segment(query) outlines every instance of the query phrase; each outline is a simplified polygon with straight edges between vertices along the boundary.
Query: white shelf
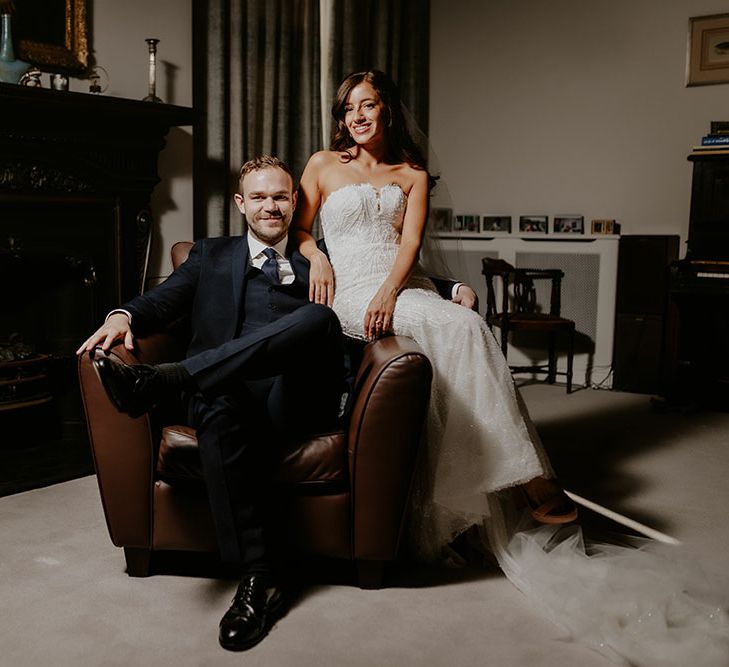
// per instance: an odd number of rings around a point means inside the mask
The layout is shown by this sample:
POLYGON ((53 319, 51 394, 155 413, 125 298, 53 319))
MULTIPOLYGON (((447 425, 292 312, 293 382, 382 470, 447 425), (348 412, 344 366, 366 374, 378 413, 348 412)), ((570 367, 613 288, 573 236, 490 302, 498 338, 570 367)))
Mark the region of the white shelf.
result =
POLYGON ((436 238, 449 239, 478 240, 483 240, 488 241, 498 239, 523 239, 531 241, 535 240, 540 241, 551 241, 588 242, 609 239, 619 239, 621 235, 562 233, 549 233, 545 234, 536 232, 522 232, 518 233, 498 232, 485 233, 475 232, 438 232, 431 235, 436 238))

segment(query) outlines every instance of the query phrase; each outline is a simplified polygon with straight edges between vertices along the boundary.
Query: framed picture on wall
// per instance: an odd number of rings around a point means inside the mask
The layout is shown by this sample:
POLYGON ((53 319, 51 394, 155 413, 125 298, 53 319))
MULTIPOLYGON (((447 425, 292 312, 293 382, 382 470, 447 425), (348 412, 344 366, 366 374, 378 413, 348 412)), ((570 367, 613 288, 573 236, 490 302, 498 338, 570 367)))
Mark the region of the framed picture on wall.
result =
POLYGON ((548 216, 527 215, 525 216, 520 216, 519 223, 519 231, 523 233, 533 233, 546 234, 548 231, 548 216))
POLYGON ((572 234, 577 233, 581 234, 584 233, 584 217, 580 215, 571 215, 564 214, 560 215, 555 215, 553 221, 553 233, 568 233, 572 234))
POLYGON ((482 216, 481 233, 487 235, 503 235, 511 233, 512 221, 511 216, 487 215, 482 216))
POLYGON ((705 85, 729 82, 729 14, 718 14, 689 18, 689 38, 687 73, 687 86, 705 85))

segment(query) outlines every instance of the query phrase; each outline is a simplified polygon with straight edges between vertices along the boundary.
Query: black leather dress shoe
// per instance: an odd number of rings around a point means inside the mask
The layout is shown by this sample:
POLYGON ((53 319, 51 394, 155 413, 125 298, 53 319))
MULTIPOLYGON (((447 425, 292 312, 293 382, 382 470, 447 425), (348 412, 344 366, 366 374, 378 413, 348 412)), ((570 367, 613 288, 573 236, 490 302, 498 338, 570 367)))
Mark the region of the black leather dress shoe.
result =
POLYGON ((247 650, 260 642, 267 634, 277 619, 284 612, 285 597, 280 587, 271 583, 270 578, 259 574, 245 575, 239 585, 231 606, 220 621, 219 642, 223 648, 233 651, 247 650))
POLYGON ((151 408, 157 398, 157 372, 154 367, 146 365, 129 365, 124 363, 112 356, 99 356, 93 359, 93 364, 110 401, 121 412, 126 413, 133 417, 139 417, 151 408))

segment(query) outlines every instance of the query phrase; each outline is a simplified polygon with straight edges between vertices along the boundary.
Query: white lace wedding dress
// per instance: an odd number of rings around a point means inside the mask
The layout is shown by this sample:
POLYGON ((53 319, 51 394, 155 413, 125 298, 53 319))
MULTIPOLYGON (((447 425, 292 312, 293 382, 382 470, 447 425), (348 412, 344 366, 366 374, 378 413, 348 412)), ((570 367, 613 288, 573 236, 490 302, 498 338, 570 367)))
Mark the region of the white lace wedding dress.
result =
MULTIPOLYGON (((530 598, 532 603, 577 638, 613 659, 640 665, 729 666, 729 620, 716 601, 686 595, 689 586, 697 593, 692 570, 643 550, 593 545, 588 558, 579 528, 519 526, 510 518, 507 495, 495 493, 541 475, 552 476, 549 461, 513 383, 507 364, 492 334, 479 314, 441 298, 428 278, 417 268, 397 298, 392 327, 395 334, 414 337, 431 360, 434 372, 430 410, 425 433, 424 452, 416 474, 408 536, 411 548, 425 561, 448 560, 451 540, 473 525, 481 527, 484 539, 511 581, 530 598)), ((320 219, 335 276, 334 308, 347 335, 363 338, 364 311, 390 271, 397 255, 407 198, 399 186, 392 184, 379 189, 367 183, 345 186, 332 192, 321 207, 320 219)))
MULTIPOLYGON (((464 530, 489 514, 488 494, 551 472, 544 450, 523 419, 509 370, 495 338, 479 314, 441 298, 431 281, 416 269, 396 301, 392 327, 396 334, 412 337, 419 343, 431 361, 434 370, 429 417, 426 425, 425 454, 416 481, 414 504, 418 508, 410 534, 413 548, 424 560, 442 560, 442 548, 464 530)), ((391 184, 378 190, 367 184, 350 185, 333 192, 321 208, 320 219, 336 280, 334 308, 347 335, 362 338, 366 307, 392 268, 398 249, 406 199, 400 187, 391 184)))

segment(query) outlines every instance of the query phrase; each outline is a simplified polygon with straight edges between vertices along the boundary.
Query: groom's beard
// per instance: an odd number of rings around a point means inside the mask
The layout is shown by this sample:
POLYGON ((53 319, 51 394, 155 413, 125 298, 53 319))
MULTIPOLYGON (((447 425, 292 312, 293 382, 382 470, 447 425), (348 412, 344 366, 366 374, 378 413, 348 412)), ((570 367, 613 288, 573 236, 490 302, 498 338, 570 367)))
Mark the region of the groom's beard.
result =
POLYGON ((270 214, 254 214, 248 222, 249 228, 252 232, 260 241, 269 245, 274 245, 284 238, 288 232, 291 218, 280 214, 278 216, 270 214))

